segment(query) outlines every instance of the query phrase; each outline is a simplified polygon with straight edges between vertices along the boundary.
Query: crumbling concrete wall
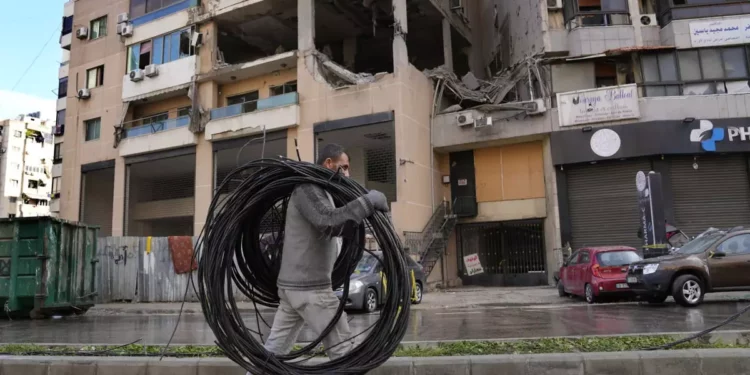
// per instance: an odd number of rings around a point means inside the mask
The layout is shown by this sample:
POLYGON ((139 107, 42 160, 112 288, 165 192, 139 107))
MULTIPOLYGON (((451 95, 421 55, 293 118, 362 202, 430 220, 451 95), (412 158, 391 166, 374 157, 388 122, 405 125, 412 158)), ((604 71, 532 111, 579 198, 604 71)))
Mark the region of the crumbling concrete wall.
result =
POLYGON ((546 18, 543 14, 547 12, 546 0, 494 0, 498 10, 498 15, 501 32, 507 34, 501 36, 501 47, 504 51, 503 59, 506 66, 516 64, 524 59, 544 52, 544 41, 545 33, 548 27, 546 18))

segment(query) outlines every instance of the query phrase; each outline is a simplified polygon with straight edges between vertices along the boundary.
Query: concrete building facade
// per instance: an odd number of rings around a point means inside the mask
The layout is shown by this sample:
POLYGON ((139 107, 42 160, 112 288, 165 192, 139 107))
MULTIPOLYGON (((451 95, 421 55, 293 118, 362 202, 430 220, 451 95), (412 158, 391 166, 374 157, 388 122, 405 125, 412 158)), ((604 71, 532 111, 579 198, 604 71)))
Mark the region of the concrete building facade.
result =
POLYGON ((50 216, 50 209, 52 181, 51 175, 53 150, 53 125, 51 121, 43 121, 36 117, 23 115, 15 119, 0 121, 0 181, 2 181, 2 197, 0 197, 0 217, 4 218, 50 216))
POLYGON ((75 1, 69 0, 64 4, 63 21, 60 40, 61 52, 61 57, 58 78, 59 82, 57 92, 58 98, 56 106, 56 116, 55 127, 53 132, 54 138, 52 178, 50 211, 53 216, 60 216, 60 210, 63 168, 62 160, 65 125, 67 118, 67 109, 70 51, 73 35, 75 1))

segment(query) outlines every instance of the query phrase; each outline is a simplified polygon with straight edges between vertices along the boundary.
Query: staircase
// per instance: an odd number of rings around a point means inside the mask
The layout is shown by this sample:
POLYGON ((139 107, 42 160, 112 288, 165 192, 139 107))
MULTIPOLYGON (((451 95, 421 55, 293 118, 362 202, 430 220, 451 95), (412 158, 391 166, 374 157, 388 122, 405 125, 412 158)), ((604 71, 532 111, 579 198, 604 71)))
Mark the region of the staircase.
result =
POLYGON ((451 211, 448 202, 444 201, 435 211, 422 232, 405 232, 406 242, 412 253, 418 255, 425 274, 425 278, 427 278, 438 262, 448 246, 448 241, 452 232, 456 226, 457 218, 451 211))

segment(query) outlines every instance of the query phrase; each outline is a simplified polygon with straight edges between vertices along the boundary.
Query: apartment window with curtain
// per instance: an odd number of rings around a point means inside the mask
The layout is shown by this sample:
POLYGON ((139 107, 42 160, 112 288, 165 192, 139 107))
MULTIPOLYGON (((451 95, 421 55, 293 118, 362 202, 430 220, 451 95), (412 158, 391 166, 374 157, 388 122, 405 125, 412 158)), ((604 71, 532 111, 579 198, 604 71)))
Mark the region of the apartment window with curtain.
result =
POLYGON ((98 140, 100 137, 101 118, 96 118, 94 119, 87 120, 84 122, 85 132, 85 141, 89 141, 98 140))
POLYGON ((128 47, 127 67, 129 72, 136 69, 143 69, 147 66, 152 64, 157 65, 166 63, 194 55, 196 51, 191 44, 191 36, 194 28, 187 28, 172 33, 154 38, 128 47))
POLYGON ((734 93, 750 93, 748 66, 748 54, 750 50, 748 46, 737 46, 733 47, 713 48, 672 51, 655 54, 641 55, 641 66, 645 96, 651 97, 689 95, 704 95, 734 93))
POLYGON ((88 68, 86 75, 86 87, 90 89, 101 86, 103 85, 104 75, 104 65, 89 69, 88 68))
POLYGON ((58 98, 62 98, 67 97, 68 81, 68 77, 64 77, 59 79, 58 92, 58 98))
POLYGON ((107 16, 103 16, 94 20, 90 24, 90 39, 93 40, 103 37, 107 36, 107 16))

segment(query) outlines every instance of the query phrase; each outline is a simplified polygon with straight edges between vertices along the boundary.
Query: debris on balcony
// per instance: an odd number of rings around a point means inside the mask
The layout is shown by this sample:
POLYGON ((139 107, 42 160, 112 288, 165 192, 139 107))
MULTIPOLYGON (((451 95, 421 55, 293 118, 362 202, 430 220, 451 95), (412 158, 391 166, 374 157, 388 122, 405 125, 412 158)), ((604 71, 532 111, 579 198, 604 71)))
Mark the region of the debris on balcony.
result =
POLYGON ((335 62, 325 54, 316 50, 315 49, 312 53, 318 64, 320 73, 326 81, 326 82, 334 87, 341 87, 353 85, 367 84, 374 82, 382 75, 387 73, 379 73, 375 75, 367 73, 353 73, 335 62))
MULTIPOLYGON (((509 97, 509 93, 515 89, 519 82, 524 80, 544 82, 539 71, 540 58, 532 57, 502 71, 489 80, 478 79, 470 72, 460 78, 445 66, 424 70, 426 76, 443 85, 445 90, 461 104, 452 105, 443 110, 442 113, 454 112, 466 108, 474 108, 480 110, 510 109, 517 110, 518 108, 511 103, 517 101, 517 97, 509 97)), ((542 96, 546 95, 546 90, 542 84, 542 96)))

